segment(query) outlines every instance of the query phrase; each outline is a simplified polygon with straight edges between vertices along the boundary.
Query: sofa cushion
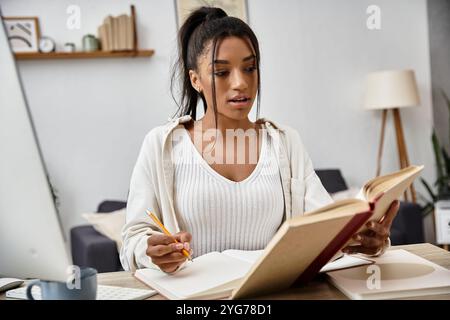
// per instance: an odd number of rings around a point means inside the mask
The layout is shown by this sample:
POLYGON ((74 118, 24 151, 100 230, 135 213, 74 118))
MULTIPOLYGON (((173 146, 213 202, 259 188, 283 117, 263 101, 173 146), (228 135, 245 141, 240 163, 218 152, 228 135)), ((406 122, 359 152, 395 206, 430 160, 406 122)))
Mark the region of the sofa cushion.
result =
POLYGON ((85 213, 81 216, 86 219, 93 227, 96 231, 112 240, 116 243, 118 252, 120 252, 122 245, 122 236, 121 232, 126 220, 126 209, 121 209, 107 214, 103 213, 85 213))

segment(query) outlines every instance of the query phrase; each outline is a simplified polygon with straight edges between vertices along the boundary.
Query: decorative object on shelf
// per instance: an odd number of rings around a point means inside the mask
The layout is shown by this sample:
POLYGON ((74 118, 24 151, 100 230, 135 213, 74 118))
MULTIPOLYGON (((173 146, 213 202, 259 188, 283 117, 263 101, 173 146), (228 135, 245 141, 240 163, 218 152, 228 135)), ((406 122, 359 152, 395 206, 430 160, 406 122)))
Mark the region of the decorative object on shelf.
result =
POLYGON ((136 14, 135 5, 130 5, 131 12, 129 17, 124 14, 114 19, 104 18, 111 22, 109 26, 102 24, 98 29, 99 34, 97 39, 93 34, 85 36, 82 40, 82 50, 76 51, 74 43, 66 43, 62 52, 41 52, 15 53, 16 60, 49 60, 72 59, 79 59, 120 58, 127 57, 131 58, 140 57, 150 57, 154 55, 155 51, 151 49, 138 49, 138 41, 136 23, 136 14), (117 36, 113 42, 112 38, 114 34, 117 36), (113 45, 115 41, 118 46, 113 45), (125 15, 128 19, 124 19, 125 15))
POLYGON ((218 7, 222 9, 230 16, 236 17, 248 23, 247 6, 247 0, 176 0, 177 20, 177 24, 178 28, 180 28, 189 14, 196 9, 203 6, 211 6, 218 7))
POLYGON ((43 36, 40 38, 39 45, 39 51, 43 53, 45 53, 54 52, 56 49, 56 45, 54 40, 49 37, 45 36, 43 36))
POLYGON ((65 43, 64 46, 64 52, 68 53, 73 52, 75 52, 76 48, 76 47, 74 43, 65 43))
POLYGON ((136 17, 134 5, 131 5, 131 15, 123 14, 116 17, 109 15, 103 20, 103 24, 99 26, 97 30, 101 45, 102 51, 137 51, 136 17))
POLYGON ((98 51, 99 49, 99 42, 97 38, 93 35, 92 34, 88 34, 83 37, 82 42, 83 51, 87 52, 98 51))
MULTIPOLYGON (((387 70, 370 73, 367 77, 364 108, 370 110, 379 109, 383 110, 380 141, 378 152, 376 177, 380 175, 382 154, 385 128, 387 113, 390 108, 393 112, 396 133, 398 154, 399 154, 400 169, 410 166, 401 121, 399 108, 417 106, 420 104, 420 99, 416 81, 415 75, 413 70, 387 70)), ((416 194, 413 184, 410 188, 412 202, 416 203, 416 194)), ((408 193, 406 190, 405 195, 405 200, 408 201, 408 193)))
POLYGON ((39 52, 39 42, 40 36, 39 21, 37 17, 3 17, 4 20, 8 36, 13 52, 39 52))

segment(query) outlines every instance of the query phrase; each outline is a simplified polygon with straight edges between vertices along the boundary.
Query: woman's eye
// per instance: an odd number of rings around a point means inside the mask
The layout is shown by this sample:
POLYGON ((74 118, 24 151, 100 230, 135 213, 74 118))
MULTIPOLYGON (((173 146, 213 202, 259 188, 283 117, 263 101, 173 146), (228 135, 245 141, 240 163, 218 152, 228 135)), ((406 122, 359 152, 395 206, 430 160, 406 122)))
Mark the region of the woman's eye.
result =
POLYGON ((215 75, 216 76, 220 76, 218 77, 226 75, 228 72, 226 71, 218 71, 214 73, 215 75))
POLYGON ((254 66, 250 66, 252 67, 249 67, 245 69, 247 73, 248 72, 251 73, 255 71, 256 69, 256 67, 254 66))

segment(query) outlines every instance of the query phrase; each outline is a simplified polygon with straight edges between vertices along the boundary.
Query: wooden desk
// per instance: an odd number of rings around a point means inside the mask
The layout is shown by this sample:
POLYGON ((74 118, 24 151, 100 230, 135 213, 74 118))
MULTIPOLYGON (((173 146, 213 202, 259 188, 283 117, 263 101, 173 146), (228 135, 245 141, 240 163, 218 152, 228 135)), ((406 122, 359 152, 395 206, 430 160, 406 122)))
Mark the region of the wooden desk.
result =
MULTIPOLYGON (((319 279, 312 282, 307 286, 299 288, 291 288, 285 291, 256 298, 256 299, 291 300, 303 299, 314 300, 323 300, 332 299, 336 300, 347 299, 340 291, 323 279, 319 279)), ((400 246, 393 246, 392 249, 404 249, 410 252, 418 255, 428 260, 444 267, 450 270, 450 252, 444 250, 428 243, 410 245, 400 246)), ((132 276, 132 272, 114 272, 112 273, 102 273, 98 275, 98 283, 102 285, 107 285, 137 288, 148 288, 132 276)), ((421 297, 416 299, 441 299, 450 300, 450 294, 445 295, 421 297)), ((166 298, 158 294, 149 298, 149 300, 161 300, 166 298)), ((5 299, 5 293, 0 294, 0 300, 5 299)))

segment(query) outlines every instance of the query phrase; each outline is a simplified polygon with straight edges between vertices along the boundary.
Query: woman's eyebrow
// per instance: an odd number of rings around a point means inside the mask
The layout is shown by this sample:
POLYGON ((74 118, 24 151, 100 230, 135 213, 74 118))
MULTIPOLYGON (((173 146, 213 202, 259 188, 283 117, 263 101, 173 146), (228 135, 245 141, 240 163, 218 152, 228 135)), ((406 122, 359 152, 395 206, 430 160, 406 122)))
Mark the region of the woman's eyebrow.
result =
MULTIPOLYGON (((227 60, 214 60, 214 63, 217 64, 229 64, 231 63, 227 60)), ((251 55, 247 57, 242 60, 244 62, 257 58, 256 57, 255 55, 251 55)))

